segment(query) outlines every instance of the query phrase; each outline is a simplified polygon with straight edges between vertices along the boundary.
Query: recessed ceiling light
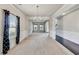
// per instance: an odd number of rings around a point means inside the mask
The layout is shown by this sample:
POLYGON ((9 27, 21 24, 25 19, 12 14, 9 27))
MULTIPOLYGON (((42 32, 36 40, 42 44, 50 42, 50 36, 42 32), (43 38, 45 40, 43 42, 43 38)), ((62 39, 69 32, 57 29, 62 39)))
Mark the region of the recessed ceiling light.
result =
POLYGON ((63 16, 67 14, 66 13, 62 13, 63 16))

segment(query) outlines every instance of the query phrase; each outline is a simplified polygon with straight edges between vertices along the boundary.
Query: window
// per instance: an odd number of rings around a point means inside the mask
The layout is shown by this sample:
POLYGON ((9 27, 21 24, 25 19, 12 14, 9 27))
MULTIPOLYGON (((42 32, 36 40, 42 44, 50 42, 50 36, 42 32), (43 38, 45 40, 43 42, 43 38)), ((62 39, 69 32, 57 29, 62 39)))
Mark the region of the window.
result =
POLYGON ((15 16, 11 14, 9 16, 9 36, 10 44, 10 48, 13 48, 16 44, 16 35, 17 31, 16 33, 17 29, 16 31, 17 27, 17 20, 16 16, 15 16))
POLYGON ((15 16, 11 14, 10 13, 9 20, 9 31, 10 37, 17 35, 16 34, 16 29, 17 21, 16 16, 15 16))

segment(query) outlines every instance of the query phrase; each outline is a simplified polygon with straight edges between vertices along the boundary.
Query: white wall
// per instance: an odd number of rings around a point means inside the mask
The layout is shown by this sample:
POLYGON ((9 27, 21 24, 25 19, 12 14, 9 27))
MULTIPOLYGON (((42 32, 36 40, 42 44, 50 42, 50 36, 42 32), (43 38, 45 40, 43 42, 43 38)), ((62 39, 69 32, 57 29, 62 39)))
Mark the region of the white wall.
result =
POLYGON ((4 9, 8 10, 12 13, 20 17, 20 33, 21 31, 20 37, 21 35, 20 40, 23 41, 21 40, 28 36, 28 16, 27 16, 24 14, 18 9, 14 6, 9 4, 0 4, 0 54, 2 51, 2 44, 3 36, 2 38, 3 34, 3 23, 2 25, 3 21, 3 15, 2 17, 3 13, 2 15, 2 9, 4 9))
POLYGON ((28 30, 30 31, 28 31, 29 35, 31 35, 33 31, 33 26, 32 21, 28 20, 30 21, 28 22, 30 26, 29 26, 28 30))
MULTIPOLYGON (((79 44, 79 10, 74 11, 62 17, 60 18, 62 19, 58 19, 55 17, 62 15, 63 13, 71 11, 71 9, 77 8, 76 7, 76 5, 72 4, 74 5, 65 5, 56 12, 52 17, 53 23, 55 19, 56 20, 58 21, 54 23, 57 23, 58 24, 57 28, 57 30, 54 24, 53 29, 54 29, 54 26, 56 30, 55 30, 53 31, 58 32, 53 34, 57 35, 56 34, 64 38, 74 42, 78 44, 79 44), (75 6, 75 7, 74 8, 74 6, 75 6)), ((77 7, 79 7, 78 5, 77 7)))
POLYGON ((54 39, 53 33, 54 33, 53 29, 54 31, 53 21, 52 17, 50 17, 49 22, 49 36, 53 38, 54 39))
POLYGON ((56 37, 56 26, 55 28, 57 21, 57 19, 53 17, 50 17, 50 38, 51 36, 54 40, 56 37))
POLYGON ((45 31, 48 32, 49 32, 49 22, 48 20, 45 24, 45 31))
POLYGON ((71 13, 63 17, 63 30, 75 32, 79 32, 79 8, 78 10, 71 13))
POLYGON ((68 36, 67 39, 79 44, 79 9, 77 11, 75 11, 63 17, 63 31, 64 31, 64 36, 68 36), (65 34, 65 33, 67 33, 65 34), (69 36, 68 35, 69 35, 69 36))

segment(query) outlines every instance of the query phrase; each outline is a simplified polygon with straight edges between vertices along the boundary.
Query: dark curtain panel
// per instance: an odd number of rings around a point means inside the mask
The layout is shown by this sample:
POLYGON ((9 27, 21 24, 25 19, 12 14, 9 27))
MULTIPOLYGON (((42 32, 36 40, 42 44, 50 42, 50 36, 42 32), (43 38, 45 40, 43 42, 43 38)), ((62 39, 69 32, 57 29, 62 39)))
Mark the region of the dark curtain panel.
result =
POLYGON ((16 40, 16 44, 19 44, 20 38, 20 17, 16 16, 17 18, 17 33, 16 40))
POLYGON ((10 47, 9 38, 9 19, 8 21, 9 17, 9 11, 5 10, 4 11, 4 16, 5 14, 4 21, 4 28, 3 41, 3 54, 6 54, 10 47))

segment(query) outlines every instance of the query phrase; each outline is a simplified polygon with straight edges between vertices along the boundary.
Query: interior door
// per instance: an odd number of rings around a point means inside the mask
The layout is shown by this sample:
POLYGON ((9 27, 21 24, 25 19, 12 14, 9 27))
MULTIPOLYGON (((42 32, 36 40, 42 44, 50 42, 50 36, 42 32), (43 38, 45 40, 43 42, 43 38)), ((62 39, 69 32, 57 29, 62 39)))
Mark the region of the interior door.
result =
POLYGON ((42 24, 38 25, 40 26, 40 30, 38 31, 43 32, 44 32, 44 25, 42 24))
POLYGON ((38 24, 34 24, 33 27, 34 32, 38 32, 38 24))
POLYGON ((45 32, 45 23, 41 22, 34 22, 33 25, 33 32, 45 32))

